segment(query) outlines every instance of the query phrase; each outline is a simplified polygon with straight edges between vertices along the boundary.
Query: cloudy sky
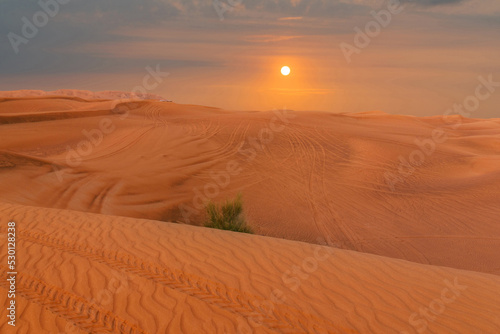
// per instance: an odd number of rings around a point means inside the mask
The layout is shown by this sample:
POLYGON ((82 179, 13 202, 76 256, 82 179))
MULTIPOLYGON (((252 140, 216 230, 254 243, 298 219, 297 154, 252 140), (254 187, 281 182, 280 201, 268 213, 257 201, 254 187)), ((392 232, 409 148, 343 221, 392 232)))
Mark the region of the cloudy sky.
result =
MULTIPOLYGON (((354 112, 379 110, 395 114, 438 115, 475 92, 479 76, 488 77, 500 82, 500 0, 402 0, 399 6, 388 0, 95 0, 60 0, 55 8, 55 0, 0 0, 0 90, 36 89, 53 90, 62 88, 130 91, 142 84, 148 66, 171 73, 151 92, 180 103, 199 104, 242 110, 271 110, 285 107, 298 110, 322 110, 336 112, 354 112), (292 74, 286 78, 279 73, 282 65, 291 66, 292 74), (384 26, 375 20, 374 13, 390 13, 382 17, 384 26), (51 15, 43 15, 43 3, 51 15), (368 36, 360 37, 366 30, 371 29, 368 36)), ((500 87, 498 92, 480 105, 474 117, 500 117, 500 87)))

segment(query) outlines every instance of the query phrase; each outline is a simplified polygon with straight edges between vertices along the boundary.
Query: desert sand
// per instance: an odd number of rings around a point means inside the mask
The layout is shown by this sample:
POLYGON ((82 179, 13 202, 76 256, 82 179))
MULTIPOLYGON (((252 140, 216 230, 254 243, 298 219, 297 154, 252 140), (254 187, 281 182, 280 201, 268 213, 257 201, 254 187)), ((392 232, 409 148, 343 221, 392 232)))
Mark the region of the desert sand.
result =
MULTIPOLYGON (((18 276, 18 296, 19 333, 257 333, 415 333, 418 329, 430 333, 496 333, 500 327, 500 276, 413 263, 312 244, 155 221, 6 204, 0 207, 2 213, 18 223, 18 257, 25 260, 18 276)), ((11 333, 4 322, 0 328, 3 333, 11 333)))
MULTIPOLYGON (((72 91, 41 93, 23 91, 0 94, 0 209, 4 239, 8 220, 16 221, 18 228, 19 283, 19 333, 78 333, 89 332, 164 333, 246 333, 275 332, 306 333, 500 333, 500 223, 500 119, 473 119, 456 116, 420 118, 379 113, 341 114, 285 110, 245 112, 140 99, 114 93, 89 94, 72 91), (257 236, 201 228, 204 219, 203 204, 206 200, 221 201, 242 192, 246 218, 257 236)), ((2 267, 5 262, 6 247, 2 241, 2 267)), ((1 333, 13 331, 2 322, 1 333)))

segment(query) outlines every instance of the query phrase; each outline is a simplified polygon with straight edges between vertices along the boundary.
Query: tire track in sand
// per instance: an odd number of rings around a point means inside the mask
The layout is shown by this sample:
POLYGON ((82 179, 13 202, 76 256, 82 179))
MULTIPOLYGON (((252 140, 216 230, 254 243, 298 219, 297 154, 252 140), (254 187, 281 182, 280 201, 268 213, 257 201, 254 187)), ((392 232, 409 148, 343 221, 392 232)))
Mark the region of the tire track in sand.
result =
MULTIPOLYGON (((166 287, 189 295, 203 302, 214 305, 232 313, 237 313, 248 319, 259 318, 263 320, 262 324, 272 330, 293 333, 301 332, 314 333, 338 333, 338 326, 312 315, 284 305, 280 305, 270 310, 255 305, 255 303, 263 304, 265 301, 261 297, 253 296, 235 289, 228 288, 221 284, 176 270, 172 270, 155 264, 146 262, 133 256, 113 251, 101 250, 80 244, 59 239, 43 233, 21 230, 17 230, 18 238, 34 243, 87 258, 119 270, 132 273, 166 287), (314 319, 314 324, 303 320, 307 318, 314 319)), ((342 329, 343 334, 350 331, 342 329)))
MULTIPOLYGON (((21 296, 30 302, 40 305, 56 315, 61 317, 83 330, 92 333, 104 332, 109 333, 144 334, 148 333, 138 326, 130 323, 110 311, 105 310, 81 297, 55 286, 50 285, 41 280, 26 274, 18 273, 16 277, 16 292, 21 296)), ((5 275, 1 276, 0 287, 8 289, 8 282, 5 275)), ((6 267, 0 266, 2 272, 9 272, 6 267)))

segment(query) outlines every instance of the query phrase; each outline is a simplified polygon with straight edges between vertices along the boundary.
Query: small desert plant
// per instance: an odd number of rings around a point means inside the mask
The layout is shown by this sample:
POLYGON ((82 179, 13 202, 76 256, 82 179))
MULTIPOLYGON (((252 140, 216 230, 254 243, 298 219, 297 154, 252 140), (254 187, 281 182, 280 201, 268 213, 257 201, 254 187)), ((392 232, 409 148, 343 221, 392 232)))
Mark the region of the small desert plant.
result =
POLYGON ((252 233, 252 230, 246 224, 243 214, 243 203, 241 194, 238 194, 234 200, 228 200, 224 203, 220 204, 216 204, 210 201, 206 206, 207 219, 205 223, 205 227, 214 228, 246 233, 252 233))

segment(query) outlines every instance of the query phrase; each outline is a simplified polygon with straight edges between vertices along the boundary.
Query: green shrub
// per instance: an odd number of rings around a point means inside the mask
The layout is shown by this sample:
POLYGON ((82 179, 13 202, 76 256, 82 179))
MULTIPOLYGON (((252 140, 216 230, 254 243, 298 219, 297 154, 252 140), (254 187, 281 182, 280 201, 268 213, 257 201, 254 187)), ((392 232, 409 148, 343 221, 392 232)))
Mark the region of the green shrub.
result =
POLYGON ((210 201, 206 206, 207 219, 205 223, 205 227, 214 228, 246 233, 252 233, 252 230, 246 224, 243 214, 243 203, 241 194, 238 194, 234 200, 228 200, 224 203, 220 204, 216 204, 210 201))

